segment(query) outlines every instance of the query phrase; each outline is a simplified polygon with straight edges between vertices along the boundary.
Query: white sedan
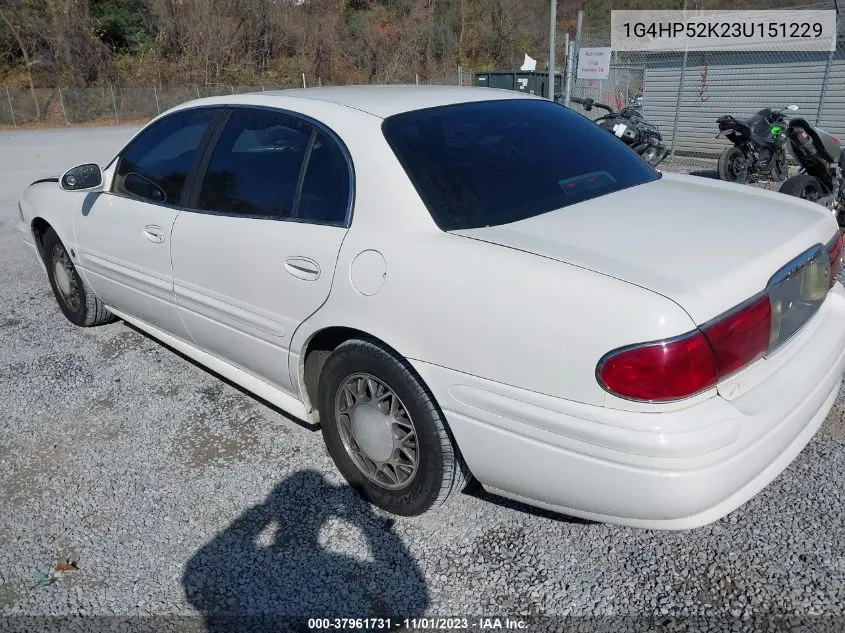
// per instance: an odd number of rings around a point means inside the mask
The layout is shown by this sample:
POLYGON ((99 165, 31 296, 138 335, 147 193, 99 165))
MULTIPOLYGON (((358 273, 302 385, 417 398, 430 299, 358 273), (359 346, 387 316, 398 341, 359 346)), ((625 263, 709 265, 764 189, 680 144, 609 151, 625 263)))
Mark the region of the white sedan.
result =
POLYGON ((62 312, 79 327, 123 319, 298 418, 320 424, 329 452, 345 478, 370 502, 395 514, 416 515, 445 502, 472 477, 492 492, 580 517, 646 528, 683 529, 713 522, 744 503, 776 477, 806 445, 831 409, 845 370, 845 290, 835 282, 843 244, 834 219, 823 207, 776 193, 653 170, 615 138, 586 119, 548 100, 483 88, 393 86, 322 88, 203 99, 179 105, 146 125, 107 166, 83 165, 29 186, 20 200, 20 233, 42 262, 62 312))

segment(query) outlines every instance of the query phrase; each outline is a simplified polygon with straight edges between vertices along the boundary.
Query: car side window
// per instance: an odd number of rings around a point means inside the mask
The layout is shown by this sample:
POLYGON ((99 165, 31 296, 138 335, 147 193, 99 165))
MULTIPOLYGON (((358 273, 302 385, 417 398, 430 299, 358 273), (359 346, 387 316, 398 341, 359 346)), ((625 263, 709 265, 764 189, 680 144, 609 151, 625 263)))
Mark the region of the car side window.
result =
POLYGON ((114 192, 151 202, 178 205, 191 164, 209 125, 219 112, 214 109, 202 108, 181 111, 168 116, 145 129, 129 144, 120 157, 117 167, 114 192))
POLYGON ((329 135, 318 130, 307 164, 297 210, 296 217, 304 221, 325 224, 345 224, 350 192, 350 176, 347 160, 339 145, 329 135))
POLYGON ((214 149, 200 188, 197 206, 201 210, 263 217, 292 218, 295 199, 303 161, 308 149, 314 127, 305 121, 283 113, 257 109, 234 109, 214 149))

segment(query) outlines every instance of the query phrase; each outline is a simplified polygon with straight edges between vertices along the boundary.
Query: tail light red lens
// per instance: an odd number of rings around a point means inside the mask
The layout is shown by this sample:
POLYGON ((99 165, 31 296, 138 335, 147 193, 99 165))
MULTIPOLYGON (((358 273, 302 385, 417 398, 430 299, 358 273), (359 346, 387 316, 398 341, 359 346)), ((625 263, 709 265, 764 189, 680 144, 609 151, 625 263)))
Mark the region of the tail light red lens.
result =
POLYGON ((654 402, 677 400, 693 395, 714 386, 723 379, 784 344, 814 315, 826 297, 825 280, 832 287, 840 270, 843 253, 843 235, 839 231, 823 250, 820 244, 810 249, 785 266, 771 278, 765 294, 686 335, 673 339, 624 347, 604 355, 597 368, 597 377, 601 385, 611 393, 626 399, 654 402))
POLYGON ((713 353, 702 331, 696 331, 687 336, 666 342, 640 346, 614 353, 605 358, 599 369, 600 382, 611 392, 624 398, 647 401, 660 401, 684 398, 699 392, 715 384, 719 377, 713 353))
POLYGON ((675 400, 691 396, 715 385, 718 381, 765 354, 769 346, 771 327, 771 313, 769 297, 765 296, 703 328, 681 338, 661 343, 638 346, 612 353, 601 363, 599 377, 605 388, 623 398, 646 401, 662 401, 675 400))
POLYGON ((740 310, 723 318, 716 322, 703 328, 703 332, 712 347, 719 373, 719 377, 722 378, 734 372, 765 354, 769 346, 771 331, 771 310, 770 297, 766 295, 740 310))
POLYGON ((829 285, 831 288, 835 284, 841 268, 843 249, 843 236, 841 232, 837 232, 836 236, 827 247, 827 251, 830 264, 830 278, 829 285))

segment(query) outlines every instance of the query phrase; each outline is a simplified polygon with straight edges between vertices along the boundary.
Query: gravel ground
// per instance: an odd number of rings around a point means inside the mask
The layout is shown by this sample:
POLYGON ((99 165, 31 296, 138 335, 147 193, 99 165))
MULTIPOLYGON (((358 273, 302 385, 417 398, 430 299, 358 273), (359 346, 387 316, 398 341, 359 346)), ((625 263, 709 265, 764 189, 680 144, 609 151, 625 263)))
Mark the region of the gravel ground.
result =
MULTIPOLYGON (((59 312, 42 270, 14 233, 17 197, 29 182, 81 161, 108 159, 134 129, 112 128, 0 133, 0 381, 0 618, 0 630, 49 622, 19 616, 170 616, 136 621, 185 630, 202 625, 197 614, 301 614, 336 617, 451 615, 547 616, 529 627, 570 627, 566 630, 673 630, 672 618, 697 617, 687 630, 752 630, 735 617, 799 617, 806 630, 845 631, 845 400, 841 396, 819 434, 780 477, 746 505, 712 526, 684 532, 652 532, 584 522, 503 501, 477 491, 462 495, 445 511, 394 521, 364 505, 341 481, 317 434, 244 393, 122 323, 88 329, 74 328, 59 312), (66 557, 78 561, 78 568, 53 583, 35 587, 39 574, 66 557)), ((208 619, 209 631, 235 630, 233 621, 208 619)), ((91 629, 117 620, 83 619, 72 630, 91 629)), ((786 622, 757 621, 758 630, 779 630, 786 622)))

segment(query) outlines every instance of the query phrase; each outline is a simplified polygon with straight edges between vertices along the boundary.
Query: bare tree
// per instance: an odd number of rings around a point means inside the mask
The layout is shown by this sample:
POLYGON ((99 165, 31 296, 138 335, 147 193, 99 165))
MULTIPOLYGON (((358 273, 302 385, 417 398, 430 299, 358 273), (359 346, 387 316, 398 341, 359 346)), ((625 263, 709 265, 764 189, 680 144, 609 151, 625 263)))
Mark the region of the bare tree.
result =
POLYGON ((10 18, 5 11, 0 11, 0 19, 7 25, 18 45, 22 56, 25 70, 31 94, 36 112, 36 119, 41 120, 40 106, 36 95, 35 88, 30 67, 30 56, 27 50, 27 47, 23 41, 18 28, 13 24, 10 18))

